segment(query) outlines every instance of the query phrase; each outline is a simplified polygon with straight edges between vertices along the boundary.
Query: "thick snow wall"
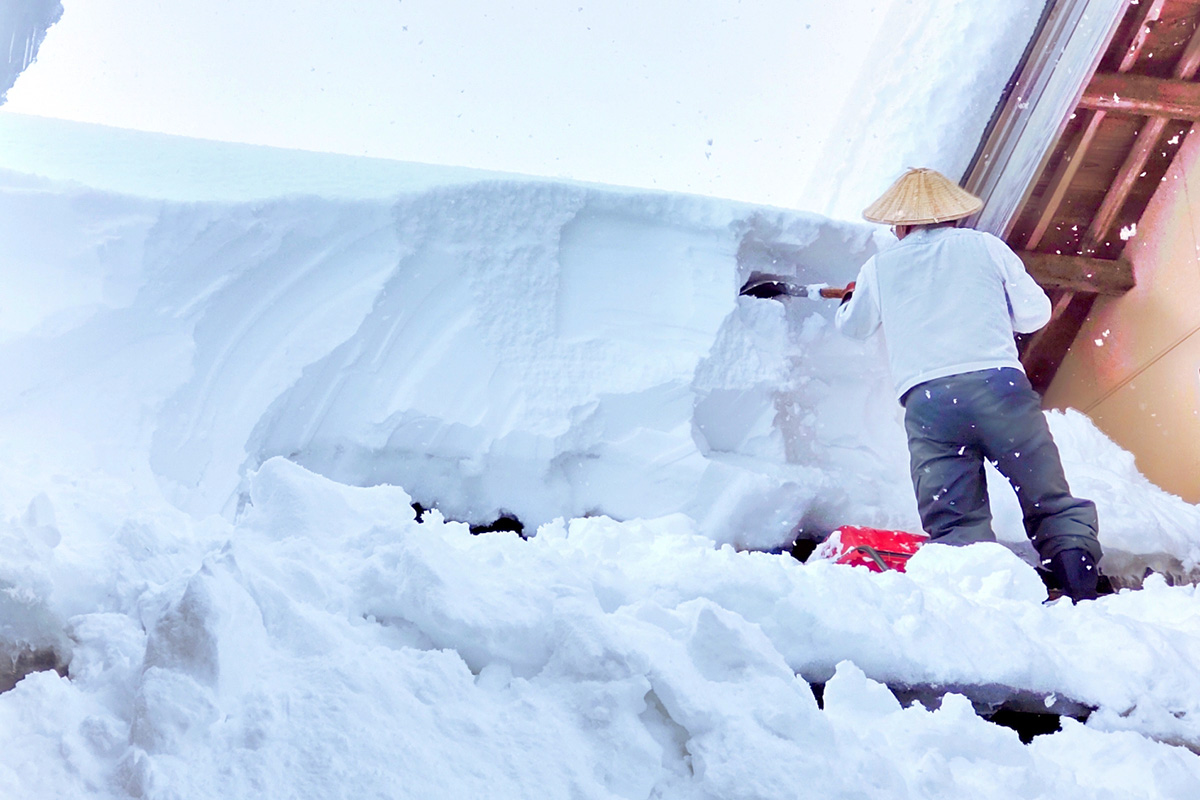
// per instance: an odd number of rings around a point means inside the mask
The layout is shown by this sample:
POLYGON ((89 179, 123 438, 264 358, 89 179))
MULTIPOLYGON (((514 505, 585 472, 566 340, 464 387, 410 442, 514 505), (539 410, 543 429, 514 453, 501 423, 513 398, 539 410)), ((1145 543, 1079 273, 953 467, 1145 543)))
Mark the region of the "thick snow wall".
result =
POLYGON ((881 522, 895 515, 896 497, 880 497, 880 470, 903 468, 903 445, 890 430, 866 448, 861 429, 871 404, 889 405, 881 362, 863 361, 860 348, 830 335, 828 305, 793 306, 737 297, 737 288, 752 269, 771 269, 811 281, 848 281, 874 247, 871 229, 810 216, 679 195, 630 193, 534 181, 496 181, 436 187, 381 201, 295 197, 256 203, 177 203, 141 200, 10 177, 1 199, 6 241, 6 296, 27 298, 3 314, 6 407, 40 431, 78 426, 75 436, 113 444, 96 462, 144 459, 176 505, 196 513, 236 510, 244 474, 272 455, 284 455, 326 476, 354 484, 395 483, 454 518, 483 523, 507 512, 534 526, 560 516, 607 514, 623 519, 685 511, 717 539, 759 545, 785 542, 799 521, 854 498, 881 522), (808 343, 797 352, 787 344, 798 336, 808 343))
MULTIPOLYGON (((892 394, 881 337, 859 344, 831 329, 832 303, 738 298, 737 287, 754 269, 784 273, 802 282, 845 282, 882 241, 869 226, 712 199, 518 179, 424 178, 384 199, 295 196, 243 202, 187 202, 136 198, 9 173, 0 178, 0 372, 0 410, 10 422, 4 443, 13 452, 35 454, 48 481, 58 473, 90 468, 161 491, 190 514, 235 516, 247 503, 246 475, 277 454, 342 483, 402 485, 415 501, 475 524, 514 514, 531 530, 554 519, 601 515, 627 519, 686 513, 711 539, 768 549, 848 523, 917 529, 900 409, 892 394)), ((1050 415, 1074 490, 1099 503, 1107 571, 1137 582, 1147 567, 1182 578, 1200 564, 1200 510, 1157 490, 1138 474, 1132 459, 1076 413, 1050 415)), ((991 472, 995 526, 1000 539, 1031 558, 1012 491, 991 472)))
POLYGON ((35 60, 38 49, 45 36, 47 29, 61 18, 63 10, 60 0, 8 0, 0 6, 0 46, 7 47, 4 66, 0 73, 0 105, 4 102, 7 93, 21 73, 35 60))

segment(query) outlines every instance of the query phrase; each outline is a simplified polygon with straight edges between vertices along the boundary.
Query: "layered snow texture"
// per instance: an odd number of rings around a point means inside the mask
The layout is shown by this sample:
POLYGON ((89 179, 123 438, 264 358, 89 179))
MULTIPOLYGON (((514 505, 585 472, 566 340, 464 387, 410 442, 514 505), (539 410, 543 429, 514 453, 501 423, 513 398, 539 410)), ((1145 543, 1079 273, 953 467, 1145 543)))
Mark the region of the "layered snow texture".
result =
POLYGON ((781 304, 737 298, 737 288, 752 269, 785 269, 807 280, 848 280, 874 246, 870 229, 784 212, 673 195, 624 193, 548 183, 500 181, 434 187, 383 201, 298 197, 250 203, 166 203, 48 187, 11 178, 0 202, 8 247, 5 296, 25 298, 0 321, 0 362, 12 378, 0 395, 25 428, 76 426, 70 436, 90 441, 98 430, 118 449, 97 458, 149 469, 179 507, 198 513, 236 511, 244 473, 271 455, 284 455, 345 483, 396 483, 453 518, 485 523, 507 511, 533 527, 558 517, 603 513, 625 518, 687 512, 717 539, 757 545, 783 544, 810 510, 843 505, 850 492, 875 521, 904 522, 906 489, 877 479, 903 466, 903 445, 894 428, 878 437, 860 420, 894 411, 872 388, 885 380, 881 364, 829 332, 829 308, 815 304, 788 312, 781 304), (79 410, 79 393, 104 399, 79 410), (845 413, 821 414, 822 403, 845 413))
POLYGON ((60 0, 7 0, 0 8, 0 46, 7 46, 5 62, 0 69, 0 106, 4 103, 8 91, 22 72, 35 60, 38 49, 45 36, 47 29, 61 18, 63 10, 60 0))
MULTIPOLYGON (((1143 588, 1086 605, 1044 604, 1010 489, 992 486, 1001 545, 922 551, 905 575, 881 575, 753 551, 851 523, 916 528, 903 434, 880 342, 854 343, 832 332, 830 305, 735 297, 750 270, 784 272, 803 282, 848 280, 880 243, 868 227, 714 200, 515 179, 479 180, 426 174, 384 200, 374 191, 235 200, 139 198, 0 172, 0 560, 0 646, 15 664, 9 682, 42 665, 0 697, 0 789, 5 797, 474 797, 630 797, 939 796, 1190 797, 1200 772, 1197 702, 1200 637, 1195 589, 1152 576, 1143 588), (952 692, 935 711, 899 705, 882 684, 1096 707, 1089 720, 1024 746, 952 692), (486 522, 507 511, 537 535, 472 537, 461 521, 486 522), (807 681, 828 682, 820 710, 807 681), (437 508, 415 522, 412 501, 437 508)), ((1073 489, 1099 504, 1107 570, 1139 580, 1148 566, 1175 579, 1193 575, 1200 557, 1200 510, 1147 484, 1127 455, 1076 413, 1050 415, 1073 489)))

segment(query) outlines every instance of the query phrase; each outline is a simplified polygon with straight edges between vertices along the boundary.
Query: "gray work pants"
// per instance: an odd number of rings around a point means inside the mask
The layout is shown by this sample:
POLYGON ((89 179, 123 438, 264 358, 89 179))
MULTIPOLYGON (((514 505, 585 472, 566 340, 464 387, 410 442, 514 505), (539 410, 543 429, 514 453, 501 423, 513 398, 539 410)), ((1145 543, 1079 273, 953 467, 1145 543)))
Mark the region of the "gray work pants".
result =
POLYGON ((1044 562, 1063 549, 1086 549, 1098 562, 1101 556, 1095 503, 1071 496, 1056 446, 1040 407, 1040 399, 1020 369, 1004 368, 966 373, 933 380, 914 387, 903 398, 911 464, 911 473, 923 527, 933 540, 952 545, 994 540, 983 461, 990 459, 1013 486, 1021 505, 1026 532, 1044 562))

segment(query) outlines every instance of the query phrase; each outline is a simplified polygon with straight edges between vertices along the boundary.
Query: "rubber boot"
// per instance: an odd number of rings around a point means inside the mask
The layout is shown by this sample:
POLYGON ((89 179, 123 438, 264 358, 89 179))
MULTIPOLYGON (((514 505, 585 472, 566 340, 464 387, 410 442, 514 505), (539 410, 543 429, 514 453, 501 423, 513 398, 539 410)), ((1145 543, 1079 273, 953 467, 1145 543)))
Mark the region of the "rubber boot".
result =
POLYGON ((1051 570, 1065 594, 1075 602, 1094 599, 1098 596, 1097 589, 1099 574, 1094 560, 1090 553, 1082 549, 1068 549, 1059 552, 1050 559, 1051 570))

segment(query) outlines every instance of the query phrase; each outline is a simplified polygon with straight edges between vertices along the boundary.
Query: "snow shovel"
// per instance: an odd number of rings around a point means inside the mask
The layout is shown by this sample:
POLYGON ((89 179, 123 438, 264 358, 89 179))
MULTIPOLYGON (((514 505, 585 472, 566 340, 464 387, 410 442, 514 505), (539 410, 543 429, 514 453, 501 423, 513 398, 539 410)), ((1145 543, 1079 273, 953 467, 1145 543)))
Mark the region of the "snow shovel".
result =
POLYGON ((822 283, 803 285, 795 283, 787 277, 754 271, 739 291, 739 295, 751 296, 761 298, 799 297, 808 298, 840 299, 846 292, 846 288, 834 287, 822 283))
POLYGON ((843 526, 837 530, 814 551, 809 561, 828 561, 853 566, 863 566, 874 572, 885 572, 890 570, 905 571, 908 560, 928 539, 927 535, 900 531, 851 526, 843 526))

